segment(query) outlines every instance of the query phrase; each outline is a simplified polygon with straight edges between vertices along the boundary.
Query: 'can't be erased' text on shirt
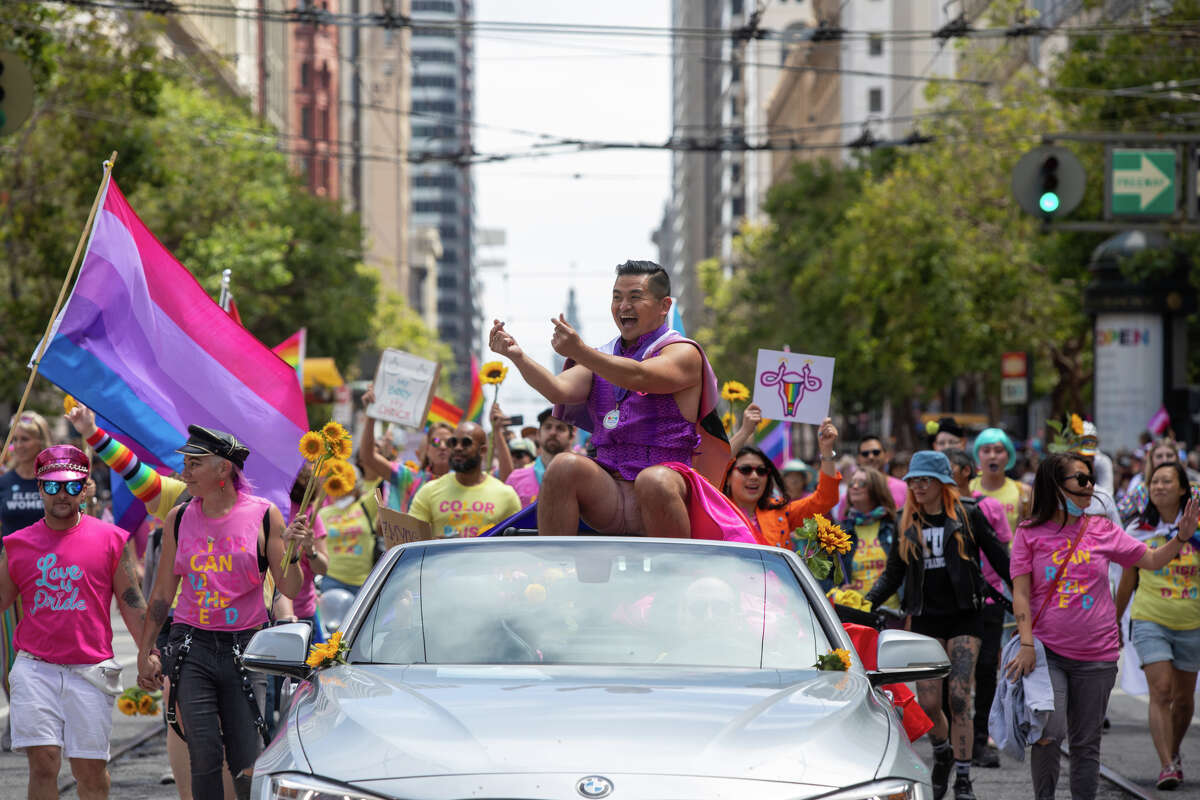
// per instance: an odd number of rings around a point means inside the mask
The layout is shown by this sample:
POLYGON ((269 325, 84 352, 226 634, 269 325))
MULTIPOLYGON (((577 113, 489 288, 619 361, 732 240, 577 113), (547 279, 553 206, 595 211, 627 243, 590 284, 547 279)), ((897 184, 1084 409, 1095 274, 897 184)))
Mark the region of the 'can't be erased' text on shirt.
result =
POLYGON ((1109 562, 1128 567, 1136 563, 1147 550, 1146 546, 1104 517, 1087 517, 1088 525, 1056 588, 1054 579, 1079 533, 1078 520, 1060 529, 1058 523, 1050 522, 1034 527, 1022 524, 1014 538, 1010 566, 1011 576, 1031 575, 1030 615, 1036 618, 1044 603, 1045 609, 1032 632, 1052 651, 1067 658, 1085 661, 1116 661, 1119 653, 1118 627, 1108 578, 1109 562), (1047 596, 1053 589, 1055 594, 1047 603, 1047 596))
POLYGON ((97 664, 113 657, 110 607, 113 595, 113 580, 128 534, 122 529, 84 514, 76 526, 64 531, 53 530, 42 520, 5 538, 9 575, 20 592, 24 613, 16 628, 14 643, 16 649, 53 663, 66 665, 97 664))

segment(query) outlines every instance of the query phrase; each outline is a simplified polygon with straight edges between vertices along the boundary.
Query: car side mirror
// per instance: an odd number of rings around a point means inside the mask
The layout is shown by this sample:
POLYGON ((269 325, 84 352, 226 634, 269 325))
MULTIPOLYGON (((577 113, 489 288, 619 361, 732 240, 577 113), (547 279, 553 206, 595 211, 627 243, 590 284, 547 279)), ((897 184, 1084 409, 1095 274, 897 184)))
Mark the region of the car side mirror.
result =
POLYGON ((243 665, 248 669, 269 674, 293 677, 302 680, 307 679, 313 669, 305 662, 308 656, 312 627, 308 622, 294 622, 262 629, 253 636, 241 657, 243 665))
POLYGON ((940 643, 931 637, 902 630, 886 630, 881 632, 878 638, 876 658, 878 668, 867 673, 872 686, 942 678, 949 674, 951 666, 949 659, 940 643))

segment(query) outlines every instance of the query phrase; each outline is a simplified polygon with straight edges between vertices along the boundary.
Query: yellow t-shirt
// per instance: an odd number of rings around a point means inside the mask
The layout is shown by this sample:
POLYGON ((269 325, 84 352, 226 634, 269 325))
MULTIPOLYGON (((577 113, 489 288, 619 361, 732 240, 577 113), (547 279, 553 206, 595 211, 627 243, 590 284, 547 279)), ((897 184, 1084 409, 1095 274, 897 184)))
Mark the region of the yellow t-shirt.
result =
POLYGON ((433 538, 465 538, 477 536, 491 528, 495 524, 521 511, 520 500, 514 490, 491 475, 486 475, 480 484, 469 486, 461 484, 454 473, 449 473, 422 486, 414 497, 408 513, 431 524, 433 538))
MULTIPOLYGON (((883 572, 887 562, 887 553, 879 539, 880 523, 876 521, 856 526, 855 533, 858 539, 851 566, 852 573, 845 587, 855 590, 865 596, 883 572)), ((895 594, 881 604, 894 609, 899 609, 899 599, 895 594)))
MULTIPOLYGON (((1132 619, 1150 621, 1173 630, 1192 630, 1200 627, 1200 552, 1192 540, 1184 544, 1181 553, 1157 571, 1139 570, 1138 586, 1133 599, 1130 613, 1132 619)), ((1165 543, 1168 539, 1163 535, 1157 535, 1145 541, 1148 548, 1154 548, 1165 543)))
POLYGON ((1010 530, 1015 533, 1020 520, 1021 508, 1021 484, 1014 480, 1006 477, 1004 483, 1000 489, 992 491, 987 490, 982 487, 981 478, 977 477, 970 481, 969 488, 972 492, 980 492, 985 496, 995 498, 1003 508, 1009 523, 1010 530))
POLYGON ((375 544, 375 537, 372 532, 371 519, 376 512, 374 508, 368 509, 363 507, 367 504, 375 505, 374 494, 365 492, 361 498, 345 505, 339 504, 330 505, 321 510, 320 517, 325 526, 327 534, 326 544, 329 560, 327 575, 340 582, 353 586, 361 586, 372 569, 375 544))

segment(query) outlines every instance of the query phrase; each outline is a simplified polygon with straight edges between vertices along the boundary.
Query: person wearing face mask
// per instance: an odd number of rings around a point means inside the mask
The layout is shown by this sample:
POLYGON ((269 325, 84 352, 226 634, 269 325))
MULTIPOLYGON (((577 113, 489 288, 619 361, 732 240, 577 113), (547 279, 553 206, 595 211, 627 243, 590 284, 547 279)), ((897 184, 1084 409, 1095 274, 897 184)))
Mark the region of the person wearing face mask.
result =
POLYGON ((426 483, 414 496, 409 514, 431 524, 433 538, 466 538, 479 536, 496 524, 521 510, 520 500, 514 490, 483 470, 482 461, 486 437, 482 428, 474 422, 461 422, 448 439, 451 473, 426 483))
MULTIPOLYGON (((1148 484, 1150 475, 1161 465, 1179 461, 1179 452, 1177 443, 1169 439, 1159 439, 1151 445, 1145 459, 1143 472, 1134 476, 1130 481, 1125 494, 1117 504, 1117 510, 1123 520, 1130 523, 1140 517, 1146 510, 1149 500, 1148 484)), ((1200 486, 1189 479, 1190 495, 1200 500, 1200 486)))
MULTIPOLYGON (((1136 567, 1123 570, 1116 597, 1118 617, 1122 618, 1132 596, 1131 639, 1149 688, 1149 728, 1162 767, 1155 785, 1160 790, 1173 790, 1183 782, 1180 746, 1192 719, 1197 675, 1200 666, 1200 580, 1200 553, 1190 540, 1173 560, 1157 571, 1139 571, 1136 567)), ((1127 532, 1152 547, 1161 546, 1178 535, 1190 493, 1186 469, 1177 461, 1168 461, 1153 471, 1149 481, 1149 502, 1141 516, 1127 527, 1127 532)))
POLYGON ((971 684, 983 632, 982 608, 988 591, 980 569, 981 550, 1001 578, 1008 581, 1008 553, 972 498, 960 498, 947 455, 930 449, 913 454, 905 480, 910 490, 899 524, 899 541, 889 554, 884 571, 864 598, 874 607, 903 586, 902 610, 911 615, 911 631, 937 638, 950 656, 949 696, 952 720, 948 721, 943 711, 943 683, 942 679, 917 682, 919 704, 935 725, 930 733, 935 753, 931 779, 935 800, 941 800, 947 791, 952 767, 955 773, 954 790, 956 800, 975 800, 969 773, 973 754, 974 731, 970 716, 971 684))
POLYGON ((1035 478, 1031 517, 1019 525, 1012 548, 1013 602, 1019 641, 1006 650, 1005 673, 1010 682, 1025 676, 1044 658, 1053 687, 1054 708, 1031 752, 1031 773, 1034 795, 1039 800, 1053 800, 1058 782, 1061 740, 1069 738, 1071 796, 1076 800, 1096 797, 1103 716, 1116 676, 1119 639, 1115 606, 1108 585, 1109 563, 1151 571, 1160 569, 1179 553, 1195 531, 1200 512, 1200 503, 1189 501, 1180 520, 1178 536, 1152 550, 1105 517, 1084 514, 1092 501, 1094 483, 1091 462, 1074 453, 1053 453, 1040 464, 1035 478))
POLYGON ((759 448, 743 445, 727 468, 722 484, 722 490, 745 515, 750 522, 754 537, 759 543, 791 548, 791 532, 815 514, 828 514, 837 503, 841 476, 834 468, 833 453, 838 431, 828 418, 818 430, 819 447, 822 454, 820 478, 816 492, 808 497, 793 500, 784 491, 783 480, 775 466, 759 448))

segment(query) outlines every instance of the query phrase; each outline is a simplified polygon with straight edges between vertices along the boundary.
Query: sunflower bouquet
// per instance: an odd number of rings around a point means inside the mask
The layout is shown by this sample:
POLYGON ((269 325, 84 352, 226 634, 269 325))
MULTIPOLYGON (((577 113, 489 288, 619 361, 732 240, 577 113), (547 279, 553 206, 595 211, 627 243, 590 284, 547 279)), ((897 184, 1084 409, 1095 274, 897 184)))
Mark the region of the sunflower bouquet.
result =
MULTIPOLYGON (((297 510, 296 515, 311 515, 319 508, 325 497, 342 497, 353 490, 357 477, 353 467, 348 460, 352 452, 352 438, 342 425, 334 421, 329 421, 319 431, 309 431, 302 436, 299 443, 299 449, 304 458, 312 464, 312 476, 308 482, 302 499, 297 510)), ((289 542, 284 555, 284 575, 289 571, 294 549, 294 542, 289 542)))
POLYGON ((338 631, 333 633, 330 639, 323 643, 312 644, 306 661, 307 665, 315 669, 339 663, 346 663, 347 646, 342 642, 342 632, 338 631))
POLYGON ((817 670, 824 671, 849 671, 852 662, 850 654, 848 650, 841 648, 837 648, 826 654, 818 655, 816 664, 813 665, 817 670))
POLYGON ((732 432, 737 423, 736 412, 736 404, 740 402, 748 402, 751 397, 749 389, 742 383, 735 380, 725 381, 721 388, 721 396, 729 405, 727 431, 732 432))
POLYGON ((792 540, 797 552, 815 577, 820 581, 831 576, 835 586, 845 581, 839 556, 850 551, 850 539, 843 529, 822 515, 817 514, 805 521, 803 525, 792 533, 792 540))
POLYGON ((1082 418, 1076 413, 1068 413, 1061 422, 1057 420, 1048 420, 1046 424, 1055 432, 1053 440, 1046 448, 1053 453, 1070 452, 1075 450, 1084 433, 1084 426, 1082 418))
POLYGON ((129 687, 117 699, 117 706, 121 713, 130 716, 139 715, 152 716, 159 712, 158 704, 162 697, 162 691, 149 692, 137 687, 129 687))

